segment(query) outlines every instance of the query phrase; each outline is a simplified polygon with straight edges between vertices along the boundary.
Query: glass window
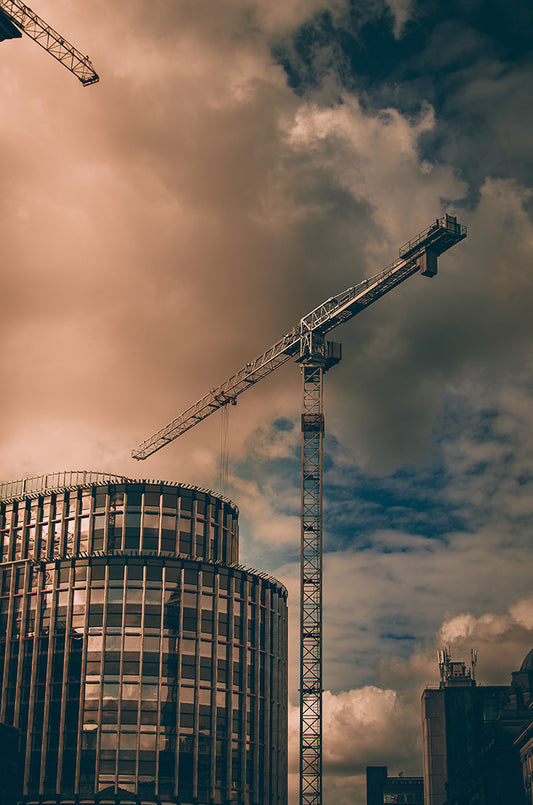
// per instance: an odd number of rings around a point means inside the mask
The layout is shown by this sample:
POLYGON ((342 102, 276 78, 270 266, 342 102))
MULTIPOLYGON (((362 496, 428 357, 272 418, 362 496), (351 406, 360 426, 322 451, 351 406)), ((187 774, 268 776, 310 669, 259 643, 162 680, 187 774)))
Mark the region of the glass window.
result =
POLYGON ((103 646, 103 635, 89 635, 87 641, 87 648, 88 652, 100 652, 103 646))
POLYGON ((183 601, 183 605, 186 607, 191 607, 196 608, 197 602, 197 592, 184 592, 182 597, 183 601))
POLYGON ((124 651, 129 652, 140 652, 141 648, 141 635, 137 634, 126 634, 124 642, 124 651))
POLYGON ((75 585, 78 585, 82 583, 86 582, 87 574, 87 566, 81 566, 77 564, 74 570, 75 585))
POLYGON ((124 574, 124 570, 122 564, 110 564, 109 569, 109 579, 114 581, 114 585, 118 582, 122 582, 124 574))
POLYGON ((190 704, 194 703, 194 687, 181 686, 180 689, 180 695, 179 693, 180 702, 190 704))
POLYGON ((192 510, 192 497, 182 496, 180 501, 181 505, 181 510, 191 512, 192 510))
POLYGON ((118 682, 104 682, 103 689, 103 696, 104 702, 106 699, 113 700, 118 699, 119 695, 119 686, 118 682))
POLYGON ((116 748, 117 744, 117 732, 108 732, 106 731, 101 733, 101 750, 112 750, 116 748))
POLYGON ((209 689, 201 688, 198 691, 198 700, 200 705, 209 705, 211 700, 211 692, 209 689))
POLYGON ((139 683, 129 682, 127 683, 123 683, 122 688, 122 699, 135 700, 137 700, 139 696, 139 683))
MULTIPOLYGON (((146 507, 159 507, 160 499, 160 495, 159 491, 147 491, 146 490, 144 500, 146 507)), ((152 486, 152 490, 155 488, 152 486)))
MULTIPOLYGON (((143 679, 148 678, 144 681, 153 682, 152 677, 159 677, 159 662, 146 662, 146 654, 143 663, 142 673, 143 679)), ((147 655, 149 656, 153 656, 157 657, 157 655, 147 655)))
POLYGON ((29 556, 33 555, 34 548, 35 542, 35 526, 30 526, 27 531, 27 545, 28 549, 27 552, 29 556))
POLYGON ((128 564, 128 580, 135 580, 142 581, 143 577, 143 564, 128 564))
POLYGON ((57 593, 57 606, 60 607, 66 607, 68 603, 68 591, 61 591, 57 593))
POLYGON ((158 694, 158 685, 148 684, 142 684, 141 689, 141 699, 144 701, 156 701, 158 694))
POLYGON ((72 553, 74 544, 74 540, 75 520, 68 520, 65 524, 65 549, 67 553, 72 553))
POLYGON ((200 640, 200 655, 203 657, 211 657, 212 653, 212 642, 204 640, 200 640))
POLYGON ((159 636, 144 636, 144 652, 150 652, 159 653, 159 636))
POLYGON ((106 492, 102 491, 98 491, 95 495, 95 509, 101 509, 105 508, 106 500, 106 492))
POLYGON ((111 604, 121 604, 123 599, 123 587, 109 587, 108 592, 108 602, 111 604))
POLYGON ((90 593, 91 597, 91 604, 103 604, 104 600, 104 587, 100 588, 92 588, 90 593))
POLYGON ((197 508, 197 514, 200 515, 205 515, 206 509, 206 505, 205 500, 202 499, 198 499, 196 504, 197 508))
POLYGON ((191 655, 195 654, 196 645, 196 641, 194 639, 184 638, 181 641, 181 648, 183 654, 191 655))
POLYGON ((163 493, 163 509, 176 510, 177 501, 177 497, 176 493, 163 493))
POLYGON ((132 604, 141 604, 143 596, 143 591, 141 587, 136 588, 128 587, 127 590, 127 605, 132 604))
POLYGON ((107 634, 105 646, 106 646, 106 651, 121 651, 121 634, 107 634))
POLYGON ((191 538, 190 533, 184 531, 180 531, 179 538, 179 553, 189 554, 191 550, 191 538))
POLYGON ((120 732, 120 749, 127 750, 135 750, 137 743, 137 736, 136 732, 120 732))
POLYGON ((149 529, 158 530, 159 524, 159 513, 151 513, 145 511, 144 516, 144 527, 149 529))
POLYGON ((162 570, 161 566, 157 565, 147 565, 146 570, 146 578, 147 582, 150 581, 154 581, 161 582, 162 574, 162 570))
POLYGON ((155 732, 150 733, 140 732, 140 750, 144 751, 156 750, 156 736, 155 732))
POLYGON ((73 607, 84 607, 86 602, 86 589, 74 589, 73 596, 73 607))
POLYGON ((158 605, 161 604, 161 587, 155 588, 146 588, 145 593, 145 602, 150 605, 154 604, 158 605))

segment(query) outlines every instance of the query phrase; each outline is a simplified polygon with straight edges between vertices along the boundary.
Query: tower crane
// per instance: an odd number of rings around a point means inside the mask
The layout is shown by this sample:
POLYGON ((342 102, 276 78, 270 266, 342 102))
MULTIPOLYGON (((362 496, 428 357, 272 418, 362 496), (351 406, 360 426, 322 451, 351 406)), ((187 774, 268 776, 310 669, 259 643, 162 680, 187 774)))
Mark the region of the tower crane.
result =
POLYGON ((291 359, 300 363, 302 376, 301 457, 300 669, 300 805, 322 805, 322 495, 324 415, 323 410, 323 374, 341 360, 341 345, 324 339, 327 334, 362 311, 418 271, 424 276, 433 277, 437 272, 437 257, 467 236, 466 227, 458 223, 456 217, 446 214, 400 248, 398 259, 384 270, 337 295, 329 298, 301 319, 299 323, 268 349, 198 401, 132 451, 132 458, 144 460, 227 404, 235 404, 238 396, 291 359))
POLYGON ((93 68, 89 58, 85 56, 53 29, 31 9, 20 0, 0 0, 0 40, 10 38, 19 38, 22 30, 75 75, 85 87, 99 81, 99 77, 93 68))

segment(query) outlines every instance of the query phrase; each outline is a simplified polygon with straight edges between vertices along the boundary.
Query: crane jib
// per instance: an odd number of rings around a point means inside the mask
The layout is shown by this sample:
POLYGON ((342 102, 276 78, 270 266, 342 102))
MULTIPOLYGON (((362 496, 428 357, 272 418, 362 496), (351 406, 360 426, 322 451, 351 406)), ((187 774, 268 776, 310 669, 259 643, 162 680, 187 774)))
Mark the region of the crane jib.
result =
POLYGON ((0 0, 0 11, 16 29, 20 29, 75 75, 84 86, 88 86, 98 82, 100 78, 94 70, 89 58, 85 56, 20 0, 0 0))
POLYGON ((466 227, 458 223, 455 216, 446 214, 401 247, 398 260, 376 275, 367 279, 326 301, 301 319, 299 323, 278 341, 219 386, 213 389, 206 395, 132 451, 132 458, 143 460, 227 404, 234 403, 239 395, 289 360, 301 358, 304 353, 306 340, 310 334, 323 336, 353 317, 418 271, 429 277, 436 275, 438 256, 466 237, 466 227))

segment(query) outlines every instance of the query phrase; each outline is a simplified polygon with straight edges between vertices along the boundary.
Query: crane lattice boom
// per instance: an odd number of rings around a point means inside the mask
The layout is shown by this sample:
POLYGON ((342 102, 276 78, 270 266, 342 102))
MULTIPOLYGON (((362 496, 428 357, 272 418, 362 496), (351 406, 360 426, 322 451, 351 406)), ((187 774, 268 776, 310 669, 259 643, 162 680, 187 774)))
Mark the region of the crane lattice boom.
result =
POLYGON ((228 403, 235 403, 236 397, 289 360, 304 356, 309 350, 312 336, 324 336, 340 324, 350 319, 420 269, 428 276, 436 272, 436 257, 455 244, 466 237, 466 227, 459 224, 453 216, 445 215, 403 246, 398 260, 378 274, 361 282, 338 295, 330 298, 301 319, 297 325, 272 346, 202 398, 132 451, 132 457, 139 460, 145 459, 228 403))
POLYGON ((0 7, 14 24, 35 41, 75 75, 85 87, 99 81, 99 77, 93 68, 89 58, 85 56, 59 34, 26 5, 19 0, 0 0, 0 7))

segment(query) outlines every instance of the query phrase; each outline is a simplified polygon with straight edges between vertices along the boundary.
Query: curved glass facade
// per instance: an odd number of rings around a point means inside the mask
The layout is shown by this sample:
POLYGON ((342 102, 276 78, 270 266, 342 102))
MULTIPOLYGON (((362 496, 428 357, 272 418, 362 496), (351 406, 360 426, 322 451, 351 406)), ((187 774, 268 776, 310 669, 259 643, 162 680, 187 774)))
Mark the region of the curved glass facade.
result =
POLYGON ((238 511, 229 501, 193 487, 116 479, 27 495, 0 503, 0 673, 2 680, 0 720, 19 728, 25 737, 24 803, 83 802, 265 803, 285 805, 287 798, 287 591, 277 580, 238 566, 238 511))

